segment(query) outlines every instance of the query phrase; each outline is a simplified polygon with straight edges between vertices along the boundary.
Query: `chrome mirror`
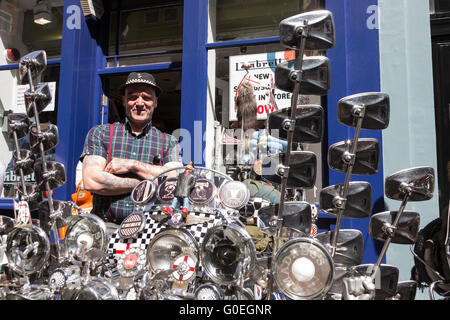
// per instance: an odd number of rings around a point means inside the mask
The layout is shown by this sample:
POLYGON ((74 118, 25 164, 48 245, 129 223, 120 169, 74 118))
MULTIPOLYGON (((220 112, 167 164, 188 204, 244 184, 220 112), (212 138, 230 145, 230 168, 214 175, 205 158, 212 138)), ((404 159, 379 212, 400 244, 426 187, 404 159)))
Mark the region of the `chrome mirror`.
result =
POLYGON ((7 234, 14 226, 14 219, 11 218, 7 216, 1 215, 0 216, 0 236, 3 235, 7 234))
POLYGON ((58 145, 59 141, 59 137, 58 128, 56 125, 49 123, 39 124, 40 131, 40 135, 37 129, 37 125, 35 124, 30 127, 30 140, 31 150, 35 153, 39 155, 40 151, 39 142, 43 142, 44 152, 54 149, 58 145))
MULTIPOLYGON (((300 236, 309 236, 311 231, 312 219, 311 205, 306 202, 285 202, 283 207, 282 220, 282 224, 281 235, 288 233, 288 234, 292 231, 299 233, 300 236)), ((271 235, 275 235, 275 225, 279 208, 279 204, 274 204, 258 209, 258 228, 265 233, 271 235)))
POLYGON ((289 61, 278 64, 275 70, 275 85, 278 89, 292 93, 296 82, 300 81, 300 88, 299 94, 310 95, 317 95, 322 96, 327 95, 330 88, 330 81, 331 77, 330 72, 330 67, 329 58, 322 56, 315 56, 313 57, 304 57, 302 64, 302 73, 299 72, 296 61, 289 61))
POLYGON ((13 163, 14 171, 18 176, 21 169, 23 173, 23 175, 28 175, 34 172, 34 167, 35 157, 33 153, 29 150, 25 149, 20 149, 19 152, 19 158, 17 155, 17 150, 13 150, 13 163))
MULTIPOLYGON (((397 292, 397 287, 399 275, 399 268, 389 265, 381 264, 377 269, 375 276, 375 283, 376 287, 375 294, 375 300, 385 300, 394 296, 397 292)), ((365 264, 363 265, 359 265, 352 268, 354 272, 359 275, 372 275, 374 268, 374 264, 365 264)))
POLYGON ((31 76, 32 80, 36 79, 45 69, 47 65, 47 56, 45 51, 41 50, 39 51, 35 51, 28 54, 22 57, 19 62, 19 79, 21 84, 29 83, 28 72, 29 71, 31 72, 31 76))
POLYGON ((26 114, 17 113, 13 113, 8 115, 8 135, 9 139, 14 141, 14 132, 17 136, 17 139, 21 139, 28 135, 29 131, 30 121, 26 114))
POLYGON ((338 103, 338 119, 342 124, 353 127, 356 127, 358 122, 359 117, 363 117, 361 128, 366 129, 380 130, 388 128, 390 117, 390 99, 388 94, 375 92, 374 93, 363 93, 350 96, 341 99, 338 103))
POLYGON ((316 156, 313 152, 301 151, 295 151, 290 154, 289 164, 288 165, 290 169, 286 170, 282 165, 284 162, 285 153, 280 153, 273 156, 264 157, 262 165, 262 174, 263 178, 275 184, 280 184, 281 182, 282 176, 287 175, 287 188, 304 188, 306 189, 314 187, 316 181, 317 167, 317 160, 316 156))
MULTIPOLYGON (((362 233, 358 230, 354 229, 345 229, 340 231, 337 240, 336 249, 333 258, 334 263, 340 265, 353 266, 361 264, 363 260, 364 254, 364 242, 362 233)), ((322 243, 326 248, 330 248, 332 240, 332 231, 317 234, 315 239, 322 243)))
MULTIPOLYGON (((324 120, 324 111, 322 107, 318 105, 306 105, 297 108, 296 111, 294 132, 292 141, 298 143, 319 143, 322 141, 324 128, 323 124, 324 120)), ((272 130, 278 130, 278 138, 285 140, 287 139, 287 134, 290 129, 290 109, 283 109, 278 111, 274 112, 269 115, 268 124, 269 129, 272 135, 272 130)))
POLYGON ((332 13, 326 10, 317 10, 314 11, 303 13, 287 18, 281 21, 279 27, 280 41, 283 46, 294 49, 298 48, 301 38, 306 36, 305 50, 324 50, 333 48, 335 44, 335 32, 334 21, 332 13))
POLYGON ((39 113, 45 109, 49 105, 52 100, 52 96, 48 84, 40 83, 35 86, 33 91, 29 90, 25 91, 24 95, 26 108, 28 117, 34 117, 35 115, 34 106, 34 102, 36 105, 37 113, 39 113))
POLYGON ((356 182, 350 182, 348 186, 348 193, 346 199, 342 199, 341 194, 342 192, 343 184, 334 185, 323 188, 320 192, 320 209, 328 214, 336 216, 338 215, 339 208, 345 206, 343 212, 343 217, 352 218, 364 218, 370 216, 372 208, 372 188, 369 182, 358 181, 356 182))
POLYGON ((329 147, 328 156, 328 165, 334 170, 341 172, 346 172, 353 159, 354 161, 353 169, 352 173, 359 175, 370 175, 378 173, 380 161, 380 148, 378 140, 374 138, 363 138, 358 140, 354 160, 350 151, 354 142, 352 140, 342 141, 334 144, 329 147))
POLYGON ((18 190, 17 188, 19 200, 20 199, 27 202, 30 210, 34 210, 38 208, 43 199, 42 193, 38 186, 35 184, 29 184, 25 186, 26 191, 19 185, 18 190))
POLYGON ((413 168, 402 170, 389 176, 385 180, 385 193, 388 198, 395 200, 403 200, 407 194, 408 196, 408 201, 424 201, 433 198, 435 179, 434 169, 431 167, 416 167, 413 168))
POLYGON ((398 300, 415 300, 418 285, 416 281, 410 280, 406 280, 408 281, 404 281, 398 282, 397 289, 397 293, 395 297, 398 300))
POLYGON ((398 244, 413 244, 416 242, 418 235, 420 223, 420 217, 419 213, 405 210, 400 217, 396 229, 392 227, 399 211, 388 211, 379 213, 372 215, 369 225, 369 233, 375 240, 386 241, 389 235, 393 235, 391 242, 398 244))
POLYGON ((45 186, 46 182, 48 182, 50 189, 55 189, 65 184, 66 180, 66 174, 64 165, 61 163, 53 161, 47 161, 44 167, 42 160, 39 160, 35 162, 34 170, 35 168, 35 178, 37 183, 42 191, 47 191, 45 186))

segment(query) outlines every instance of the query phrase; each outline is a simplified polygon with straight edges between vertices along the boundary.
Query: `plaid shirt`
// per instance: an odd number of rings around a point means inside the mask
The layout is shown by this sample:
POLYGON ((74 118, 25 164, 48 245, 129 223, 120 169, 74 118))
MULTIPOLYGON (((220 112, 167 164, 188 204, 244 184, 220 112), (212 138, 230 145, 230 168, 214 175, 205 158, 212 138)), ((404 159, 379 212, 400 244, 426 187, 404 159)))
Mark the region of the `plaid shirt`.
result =
MULTIPOLYGON (((115 158, 130 159, 137 160, 144 163, 153 164, 153 159, 158 154, 161 158, 161 164, 173 161, 183 162, 180 155, 180 147, 176 139, 171 135, 163 133, 149 123, 140 135, 136 135, 132 133, 130 124, 127 119, 123 122, 117 122, 113 124, 113 134, 111 142, 111 159, 115 158)), ((133 205, 131 193, 117 196, 103 196, 94 194, 94 207, 93 212, 99 214, 104 214, 106 219, 118 223, 133 212, 133 205)), ((85 140, 85 144, 80 159, 87 155, 94 155, 104 157, 108 162, 108 151, 111 137, 110 124, 94 126, 88 133, 85 140)))

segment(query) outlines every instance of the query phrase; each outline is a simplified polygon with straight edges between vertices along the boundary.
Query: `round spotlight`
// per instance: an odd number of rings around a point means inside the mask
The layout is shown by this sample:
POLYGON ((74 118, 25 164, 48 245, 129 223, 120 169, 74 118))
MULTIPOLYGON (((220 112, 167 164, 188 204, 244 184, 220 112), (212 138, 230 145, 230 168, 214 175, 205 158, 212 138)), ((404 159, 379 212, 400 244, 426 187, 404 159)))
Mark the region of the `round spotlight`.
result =
POLYGON ((104 222, 98 217, 92 214, 82 214, 77 216, 72 216, 67 219, 67 225, 68 225, 65 237, 64 244, 65 249, 68 254, 75 257, 84 250, 96 249, 105 252, 107 243, 106 226, 104 222))
POLYGON ((250 198, 250 192, 247 186, 243 183, 239 181, 231 181, 226 183, 220 188, 219 193, 219 197, 222 203, 227 207, 233 209, 239 209, 245 206, 248 202, 250 198))
POLYGON ((167 229, 157 234, 152 240, 147 248, 147 260, 152 271, 153 272, 160 270, 167 270, 172 269, 173 265, 172 264, 175 259, 187 250, 191 250, 194 256, 198 256, 198 246, 195 239, 188 231, 180 229, 167 229))
POLYGON ((67 287, 69 289, 74 289, 78 287, 81 283, 80 268, 77 266, 70 266, 68 267, 55 269, 49 278, 48 284, 50 288, 54 291, 58 292, 67 287))
POLYGON ((34 225, 15 226, 8 234, 6 252, 9 263, 9 267, 16 272, 23 275, 30 275, 41 270, 49 258, 50 254, 50 243, 48 237, 42 229, 34 225))
POLYGON ((233 224, 216 225, 209 229, 204 238, 201 249, 201 256, 202 266, 206 273, 214 282, 225 285, 236 283, 239 279, 241 274, 247 275, 254 268, 256 261, 256 251, 254 243, 245 228, 239 225, 233 224))
POLYGON ((195 296, 195 300, 223 300, 224 295, 223 294, 216 285, 207 283, 209 284, 204 284, 199 286, 195 291, 194 296, 195 296))
POLYGON ((274 279, 280 291, 288 297, 295 300, 310 300, 320 298, 326 294, 330 288, 333 282, 334 272, 334 267, 332 258, 324 246, 315 240, 308 238, 297 238, 289 241, 282 245, 275 257, 274 270, 274 279))

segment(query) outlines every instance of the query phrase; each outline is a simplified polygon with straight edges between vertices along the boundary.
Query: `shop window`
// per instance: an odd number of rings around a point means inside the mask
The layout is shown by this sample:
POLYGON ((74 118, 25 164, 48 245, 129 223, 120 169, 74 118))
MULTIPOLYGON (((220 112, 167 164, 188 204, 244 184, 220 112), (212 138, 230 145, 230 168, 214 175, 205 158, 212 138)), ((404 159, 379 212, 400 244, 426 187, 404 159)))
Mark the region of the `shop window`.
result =
MULTIPOLYGON (((215 69, 215 78, 208 78, 209 86, 215 85, 214 109, 214 119, 216 124, 215 159, 214 168, 232 175, 237 170, 248 170, 247 175, 251 174, 257 159, 263 159, 269 149, 243 150, 241 142, 252 137, 256 131, 266 131, 268 115, 272 112, 290 107, 292 94, 288 92, 280 90, 275 87, 274 71, 277 64, 295 59, 295 52, 282 47, 279 43, 263 45, 234 47, 210 50, 210 56, 215 56, 214 60, 210 59, 214 64, 209 67, 215 69), (253 104, 255 109, 251 115, 247 115, 246 123, 240 120, 238 116, 239 111, 238 102, 238 88, 243 86, 250 87, 255 101, 247 104, 253 104), (245 64, 249 66, 248 70, 242 69, 245 64), (248 122, 253 124, 247 128, 248 122), (245 154, 249 155, 247 160, 245 154)), ((318 201, 318 195, 315 191, 320 190, 322 184, 321 165, 321 144, 303 144, 296 146, 297 150, 311 151, 316 154, 318 162, 317 187, 305 194, 312 201, 318 201)), ((312 104, 321 105, 321 98, 317 96, 301 96, 299 100, 301 104, 312 104)), ((308 52, 307 55, 318 55, 320 52, 308 52)), ((275 131, 272 135, 275 139, 277 135, 275 131)))
POLYGON ((303 12, 323 8, 322 0, 281 0, 277 1, 269 0, 218 0, 214 1, 210 1, 210 8, 215 6, 215 10, 212 14, 212 21, 215 21, 215 29, 214 42, 245 39, 274 36, 278 36, 278 26, 280 21, 289 16, 303 12))
POLYGON ((430 13, 432 14, 439 13, 450 12, 450 2, 447 0, 430 0, 430 13))
MULTIPOLYGON (((181 51, 183 34, 183 4, 179 1, 162 2, 148 1, 127 1, 121 6, 112 4, 117 9, 112 9, 110 15, 109 55, 120 55, 138 53, 177 50, 181 51)), ((181 54, 171 58, 181 60, 181 54)), ((146 61, 142 63, 152 63, 152 61, 146 61)))

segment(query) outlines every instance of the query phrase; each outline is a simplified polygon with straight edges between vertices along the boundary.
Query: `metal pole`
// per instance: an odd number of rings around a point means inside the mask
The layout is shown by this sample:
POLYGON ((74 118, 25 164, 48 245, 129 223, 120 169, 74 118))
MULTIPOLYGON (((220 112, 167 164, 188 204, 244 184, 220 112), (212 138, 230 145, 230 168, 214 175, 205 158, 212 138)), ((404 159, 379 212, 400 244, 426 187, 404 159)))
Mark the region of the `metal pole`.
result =
MULTIPOLYGON (((35 92, 33 83, 32 74, 30 68, 27 68, 28 82, 29 82, 30 90, 33 96, 32 103, 34 115, 35 122, 37 131, 37 134, 39 138, 39 148, 42 160, 43 168, 43 172, 45 173, 47 169, 46 165, 47 163, 45 157, 45 153, 43 144, 41 138, 42 133, 40 127, 39 115, 37 109, 35 98, 35 92)), ((44 181, 48 201, 49 209, 49 213, 50 217, 53 221, 52 222, 51 230, 53 233, 55 239, 57 260, 59 260, 60 254, 60 245, 59 241, 60 241, 58 230, 56 222, 53 218, 54 214, 54 207, 52 195, 50 186, 47 180, 44 181)))
POLYGON ((331 254, 334 258, 337 247, 338 236, 342 221, 344 211, 348 194, 348 189, 353 168, 355 159, 355 155, 357 150, 357 146, 361 128, 365 113, 365 106, 355 106, 354 112, 358 116, 358 120, 353 141, 350 152, 349 156, 351 157, 347 170, 344 184, 340 191, 340 198, 341 202, 338 208, 338 212, 337 219, 334 231, 332 233, 332 239, 331 244, 332 252, 331 254))
MULTIPOLYGON (((291 107, 290 120, 291 122, 295 120, 297 106, 300 89, 300 85, 302 78, 302 69, 303 57, 305 49, 305 42, 309 32, 308 27, 308 21, 304 20, 304 26, 297 31, 302 33, 301 34, 299 50, 297 52, 297 67, 298 71, 291 101, 291 107)), ((282 217, 284 209, 284 199, 286 191, 288 173, 284 171, 281 180, 280 194, 281 193, 279 206, 276 216, 276 226, 274 244, 272 249, 271 270, 269 278, 268 292, 267 296, 269 300, 273 289, 273 265, 278 247, 282 223, 282 217)), ((287 147, 283 163, 283 167, 289 171, 288 164, 289 166, 293 136, 293 130, 288 130, 287 137, 287 147)))
POLYGON ((373 268, 371 278, 375 279, 376 274, 384 256, 392 240, 399 221, 402 214, 403 213, 409 198, 409 193, 407 193, 403 199, 399 210, 393 223, 392 227, 393 231, 388 234, 388 238, 385 242, 379 256, 377 261, 373 268))

